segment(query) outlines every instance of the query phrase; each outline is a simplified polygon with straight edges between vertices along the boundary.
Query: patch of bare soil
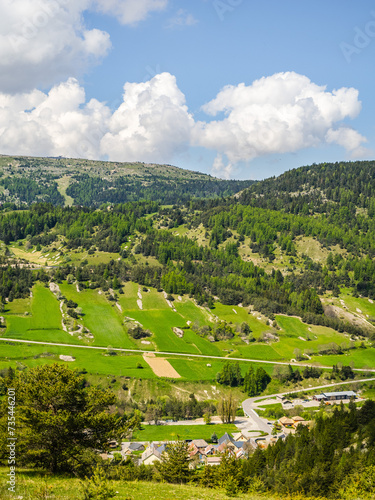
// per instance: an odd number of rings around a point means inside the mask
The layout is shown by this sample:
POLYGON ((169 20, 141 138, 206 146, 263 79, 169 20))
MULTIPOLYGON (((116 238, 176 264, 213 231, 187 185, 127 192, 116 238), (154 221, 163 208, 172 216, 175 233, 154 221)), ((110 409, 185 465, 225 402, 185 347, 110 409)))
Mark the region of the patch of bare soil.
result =
POLYGON ((168 360, 159 357, 155 357, 155 353, 143 353, 143 357, 146 362, 151 368, 155 374, 160 377, 177 378, 182 378, 169 362, 168 360))

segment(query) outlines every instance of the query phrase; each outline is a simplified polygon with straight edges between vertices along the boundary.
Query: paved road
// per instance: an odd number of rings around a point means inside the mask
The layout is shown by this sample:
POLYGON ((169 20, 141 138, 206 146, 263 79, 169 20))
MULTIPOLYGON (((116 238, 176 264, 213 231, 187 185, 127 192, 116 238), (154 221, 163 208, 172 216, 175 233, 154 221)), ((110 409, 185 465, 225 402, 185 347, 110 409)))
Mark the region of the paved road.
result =
POLYGON ((334 387, 347 384, 361 382, 375 381, 375 377, 357 380, 352 380, 343 382, 327 384, 319 386, 309 388, 290 391, 283 393, 278 393, 270 395, 250 398, 245 400, 242 404, 245 415, 246 415, 251 419, 253 424, 250 428, 257 428, 265 432, 270 433, 271 427, 267 425, 266 420, 258 416, 256 412, 256 408, 255 401, 260 402, 258 401, 264 400, 271 399, 279 395, 285 395, 289 394, 302 392, 307 391, 313 391, 321 389, 326 389, 330 387, 334 387), (260 427, 255 427, 257 425, 260 427))
MULTIPOLYGON (((254 359, 218 356, 213 356, 201 354, 194 354, 159 351, 143 350, 137 349, 115 348, 110 349, 114 351, 138 353, 138 354, 147 353, 152 353, 164 355, 169 355, 187 357, 224 360, 267 364, 278 365, 288 365, 305 367, 307 366, 311 366, 328 369, 332 369, 332 366, 328 366, 308 364, 272 361, 254 359)), ((35 344, 47 346, 54 346, 69 347, 90 349, 103 350, 107 350, 107 347, 101 346, 91 346, 75 344, 56 343, 20 339, 4 338, 0 338, 0 341, 24 343, 29 344, 35 344)), ((375 373, 375 369, 365 369, 353 368, 353 371, 363 372, 363 371, 375 373)))

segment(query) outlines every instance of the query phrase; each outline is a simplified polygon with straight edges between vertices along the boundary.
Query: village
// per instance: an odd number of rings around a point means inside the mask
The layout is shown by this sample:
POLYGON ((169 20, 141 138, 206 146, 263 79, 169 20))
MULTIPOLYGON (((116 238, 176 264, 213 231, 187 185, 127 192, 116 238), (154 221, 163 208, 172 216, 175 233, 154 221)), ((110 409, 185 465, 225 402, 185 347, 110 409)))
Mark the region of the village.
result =
MULTIPOLYGON (((314 425, 313 420, 307 420, 298 414, 290 417, 284 416, 272 421, 262 417, 257 412, 261 413, 259 406, 275 405, 275 401, 281 404, 283 409, 287 411, 297 407, 298 409, 322 407, 328 405, 336 405, 346 402, 363 400, 353 391, 340 391, 336 392, 324 392, 315 395, 308 399, 296 399, 292 401, 284 395, 276 395, 273 399, 261 398, 253 398, 243 401, 244 417, 237 417, 234 423, 239 431, 232 434, 226 433, 209 443, 203 439, 184 440, 188 443, 190 463, 189 467, 194 468, 204 465, 214 466, 219 465, 225 452, 230 454, 237 459, 245 458, 257 448, 264 449, 275 444, 279 440, 285 440, 289 434, 294 434, 299 426, 305 426, 310 428, 314 425)), ((168 452, 168 445, 175 441, 161 442, 144 442, 126 441, 119 443, 112 441, 109 446, 114 450, 100 455, 103 459, 114 460, 122 460, 131 459, 138 465, 151 465, 162 460, 163 454, 168 452)), ((212 420, 213 433, 215 428, 215 423, 221 423, 221 419, 217 417, 212 420)), ((173 423, 160 420, 159 425, 173 425, 173 423)))

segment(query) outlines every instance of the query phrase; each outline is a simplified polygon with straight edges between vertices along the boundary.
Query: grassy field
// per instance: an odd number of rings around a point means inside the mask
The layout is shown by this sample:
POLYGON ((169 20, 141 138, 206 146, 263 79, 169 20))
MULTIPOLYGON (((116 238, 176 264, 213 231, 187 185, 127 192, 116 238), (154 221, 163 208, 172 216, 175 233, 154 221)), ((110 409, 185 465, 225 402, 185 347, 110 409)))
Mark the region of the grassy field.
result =
POLYGON ((340 299, 344 301, 350 312, 356 314, 358 309, 364 314, 362 315, 367 315, 371 318, 375 318, 375 301, 370 302, 369 298, 354 297, 350 294, 348 289, 342 289, 339 299, 334 299, 336 303, 340 299))
POLYGON ((75 285, 61 284, 60 288, 65 297, 74 301, 82 308, 84 314, 83 319, 83 323, 91 332, 94 336, 94 345, 127 348, 136 348, 136 346, 127 334, 122 322, 122 317, 114 302, 110 303, 107 299, 104 294, 99 294, 97 290, 85 290, 78 292, 75 285))
POLYGON ((374 368, 375 364, 375 348, 368 348, 366 349, 358 349, 350 351, 349 350, 350 354, 346 353, 346 354, 339 355, 313 356, 311 360, 313 362, 328 366, 339 363, 346 365, 353 363, 355 368, 363 368, 364 370, 367 368, 374 368))
POLYGON ((7 324, 7 328, 2 336, 11 338, 50 342, 65 343, 81 343, 77 338, 70 335, 62 330, 62 318, 58 301, 49 289, 40 284, 33 286, 31 299, 21 299, 9 304, 9 312, 4 314, 7 324), (25 316, 25 312, 30 314, 25 316), (22 310, 25 305, 25 311, 22 310))
POLYGON ((27 250, 24 246, 20 246, 15 243, 9 246, 10 250, 17 259, 21 259, 25 260, 30 263, 39 266, 43 266, 47 264, 52 265, 61 264, 63 258, 60 251, 62 249, 51 250, 60 244, 49 245, 46 252, 38 251, 34 248, 27 250))
MULTIPOLYGON (((168 357, 168 360, 180 375, 188 380, 202 381, 207 380, 215 381, 216 375, 218 372, 222 370, 223 364, 230 360, 228 357, 222 360, 178 357, 168 357)), ((251 365, 255 369, 260 366, 271 375, 275 365, 266 363, 262 364, 262 363, 239 362, 243 377, 248 371, 251 365)))
POLYGON ((26 298, 14 300, 12 302, 8 302, 5 307, 5 311, 6 315, 25 315, 25 313, 31 314, 31 298, 27 297, 29 298, 26 298))
POLYGON ((219 349, 208 341, 198 336, 191 331, 186 331, 182 340, 171 330, 175 327, 183 327, 187 326, 187 321, 195 321, 197 316, 207 324, 207 318, 193 302, 189 301, 188 306, 176 300, 174 303, 176 310, 175 312, 167 303, 162 293, 150 288, 148 292, 143 291, 142 288, 134 283, 126 283, 124 290, 124 295, 119 296, 119 302, 123 310, 125 316, 135 319, 154 334, 152 338, 160 351, 193 353, 198 354, 220 355, 221 353, 219 349), (139 299, 138 293, 140 293, 142 298, 142 309, 136 304, 139 299))
MULTIPOLYGON (((48 499, 55 500, 84 500, 84 486, 85 482, 77 478, 61 475, 54 475, 36 470, 26 470, 19 469, 16 476, 17 480, 16 494, 7 491, 7 478, 8 468, 2 467, 0 471, 0 498, 4 500, 19 498, 26 500, 48 499)), ((228 498, 224 490, 204 488, 192 485, 183 485, 138 481, 111 481, 111 486, 115 487, 116 494, 114 498, 118 500, 202 500, 224 500, 228 498)), ((241 500, 270 500, 276 498, 263 495, 241 494, 241 500)))
POLYGON ((278 409, 282 409, 282 404, 280 403, 271 403, 273 404, 263 405, 258 405, 258 408, 269 409, 274 410, 278 409))
MULTIPOLYGON (((276 330, 249 313, 247 308, 217 304, 212 311, 200 306, 186 296, 179 298, 175 297, 173 304, 175 311, 169 306, 163 294, 152 288, 145 290, 136 283, 127 282, 124 287, 124 294, 119 294, 118 302, 123 310, 117 308, 114 301, 109 301, 105 294, 89 289, 78 292, 75 284, 64 283, 59 285, 62 293, 66 298, 75 301, 84 313, 78 321, 94 335, 93 342, 86 337, 78 338, 78 334, 70 335, 62 329, 62 319, 59 302, 49 289, 41 284, 34 285, 32 298, 18 299, 6 305, 5 317, 8 328, 1 335, 10 338, 83 345, 90 343, 95 346, 153 350, 219 356, 228 359, 233 357, 260 360, 288 362, 295 357, 295 348, 304 352, 307 348, 318 353, 320 345, 334 342, 340 345, 349 341, 348 337, 329 328, 303 324, 299 318, 279 315, 275 318, 281 330, 276 330), (279 336, 279 341, 246 343, 237 335, 228 341, 210 342, 187 327, 189 323, 214 326, 215 316, 230 323, 235 327, 245 321, 249 324, 255 337, 268 330, 279 336), (152 332, 149 345, 143 345, 140 340, 134 341, 127 333, 126 318, 132 318, 152 332), (179 338, 173 331, 174 327, 184 328, 183 338, 179 338), (142 298, 142 310, 138 304, 139 293, 142 298)), ((221 370, 222 363, 217 360, 181 359, 171 359, 171 364, 186 381, 215 380, 216 373, 221 370)), ((337 356, 312 356, 311 362, 330 366, 338 362, 346 364, 354 362, 355 367, 362 368, 375 366, 375 348, 350 350, 348 354, 337 356)), ((89 351, 78 354, 76 365, 96 373, 121 373, 121 354, 106 361, 103 355, 89 351), (90 362, 90 357, 97 361, 90 362)), ((22 345, 12 347, 15 352, 14 358, 22 358, 24 350, 22 345)), ((147 366, 144 377, 149 378, 151 371, 147 366)), ((273 365, 264 365, 268 371, 272 373, 273 365)), ((243 363, 243 370, 247 371, 247 363, 243 363)), ((37 363, 49 361, 38 358, 37 363)), ((375 306, 367 301, 369 309, 375 306)), ((144 363, 141 356, 135 356, 144 363)), ((62 347, 60 353, 66 353, 62 347)))
POLYGON ((339 345, 343 343, 349 343, 348 337, 330 328, 318 326, 309 326, 305 324, 298 318, 279 315, 276 317, 278 325, 283 329, 279 336, 281 341, 273 344, 275 351, 285 359, 295 358, 294 350, 299 348, 302 352, 306 349, 318 350, 320 345, 333 342, 339 345))
POLYGON ((257 338, 259 335, 265 331, 272 331, 273 329, 269 326, 255 318, 254 316, 248 313, 248 309, 243 307, 233 306, 224 305, 216 302, 213 312, 216 315, 221 319, 226 321, 231 322, 235 325, 244 322, 248 323, 253 333, 253 336, 257 338))
POLYGON ((70 347, 52 346, 46 346, 35 344, 19 344, 8 342, 0 342, 0 369, 8 368, 10 365, 14 368, 33 367, 53 362, 64 363, 72 369, 86 370, 90 373, 97 374, 107 374, 143 378, 156 378, 155 374, 143 359, 142 355, 121 353, 114 356, 108 356, 106 350, 101 350, 70 347), (59 359, 59 355, 67 355, 75 358, 75 362, 64 362, 59 359), (136 367, 139 363, 142 367, 142 369, 136 367))
POLYGON ((346 254, 345 250, 341 249, 339 245, 334 246, 329 250, 321 245, 321 243, 312 237, 297 237, 295 243, 297 250, 300 255, 304 254, 311 258, 315 262, 325 263, 330 252, 337 254, 346 254))
POLYGON ((65 206, 72 206, 74 202, 74 199, 65 193, 67 189, 71 183, 71 177, 67 175, 65 175, 57 179, 58 190, 60 193, 65 199, 65 206))
POLYGON ((260 344, 256 343, 252 343, 248 345, 243 345, 237 350, 230 354, 230 357, 242 357, 250 359, 262 360, 279 361, 283 361, 283 356, 276 351, 275 347, 276 343, 260 344))
POLYGON ((239 431, 234 424, 205 424, 203 425, 145 425, 142 430, 138 431, 133 434, 132 440, 137 441, 144 441, 148 442, 157 441, 169 441, 191 439, 203 439, 211 443, 211 437, 214 432, 219 439, 225 432, 231 434, 239 431))
POLYGON ((83 260, 87 260, 88 264, 92 264, 97 265, 103 263, 108 263, 112 260, 116 260, 120 257, 118 253, 111 253, 99 251, 97 250, 94 254, 90 255, 87 251, 82 251, 78 250, 70 253, 71 263, 76 265, 80 265, 83 260))

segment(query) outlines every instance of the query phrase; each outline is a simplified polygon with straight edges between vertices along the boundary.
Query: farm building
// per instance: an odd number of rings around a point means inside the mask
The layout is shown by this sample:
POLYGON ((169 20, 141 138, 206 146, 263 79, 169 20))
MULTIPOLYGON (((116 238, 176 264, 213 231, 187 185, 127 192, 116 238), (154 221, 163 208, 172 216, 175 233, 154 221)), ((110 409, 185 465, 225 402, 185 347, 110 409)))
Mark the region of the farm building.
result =
POLYGON ((313 399, 319 401, 331 401, 342 400, 346 400, 357 397, 356 393, 353 391, 343 391, 339 392, 327 392, 316 395, 313 396, 313 399))

